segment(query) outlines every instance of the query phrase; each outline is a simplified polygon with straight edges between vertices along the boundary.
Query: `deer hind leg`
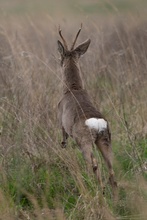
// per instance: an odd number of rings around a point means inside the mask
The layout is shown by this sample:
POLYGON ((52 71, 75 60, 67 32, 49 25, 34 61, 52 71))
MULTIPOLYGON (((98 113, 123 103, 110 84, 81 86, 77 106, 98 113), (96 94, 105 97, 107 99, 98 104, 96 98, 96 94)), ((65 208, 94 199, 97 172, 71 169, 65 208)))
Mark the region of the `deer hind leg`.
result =
POLYGON ((105 161, 109 171, 109 181, 111 186, 113 190, 113 193, 115 193, 115 190, 117 186, 117 182, 115 180, 114 175, 114 171, 112 165, 112 148, 110 143, 111 142, 104 139, 106 138, 102 138, 97 142, 96 143, 96 144, 102 155, 105 161))
POLYGON ((99 183, 101 188, 103 189, 103 184, 101 179, 101 175, 98 165, 97 161, 94 156, 92 152, 92 144, 88 144, 90 145, 84 145, 81 147, 84 159, 85 159, 88 171, 89 172, 90 172, 91 174, 92 170, 95 175, 99 183))
POLYGON ((62 148, 65 148, 67 143, 68 135, 65 130, 64 127, 62 127, 62 131, 63 139, 61 143, 62 148))

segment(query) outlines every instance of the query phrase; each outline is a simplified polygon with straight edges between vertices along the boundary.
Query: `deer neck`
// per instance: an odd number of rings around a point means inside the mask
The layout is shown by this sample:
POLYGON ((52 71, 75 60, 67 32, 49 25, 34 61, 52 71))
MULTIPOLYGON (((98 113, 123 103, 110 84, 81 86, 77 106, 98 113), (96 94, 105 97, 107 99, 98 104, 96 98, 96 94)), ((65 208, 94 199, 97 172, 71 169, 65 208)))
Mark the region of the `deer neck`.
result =
POLYGON ((74 60, 70 59, 66 65, 64 66, 63 75, 63 93, 66 93, 72 90, 79 90, 83 89, 83 84, 80 72, 80 70, 77 63, 74 62, 74 60))

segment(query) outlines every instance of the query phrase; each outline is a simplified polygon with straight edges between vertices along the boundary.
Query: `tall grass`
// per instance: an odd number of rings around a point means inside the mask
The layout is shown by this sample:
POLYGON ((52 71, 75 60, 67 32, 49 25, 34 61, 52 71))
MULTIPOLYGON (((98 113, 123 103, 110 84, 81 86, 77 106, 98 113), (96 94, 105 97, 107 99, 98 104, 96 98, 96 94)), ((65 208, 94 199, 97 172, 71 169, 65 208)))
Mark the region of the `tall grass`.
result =
MULTIPOLYGON (((62 81, 56 45, 58 34, 53 20, 47 17, 41 20, 28 17, 1 21, 0 35, 0 134, 0 219, 74 219, 94 220, 99 219, 147 219, 146 207, 147 203, 147 133, 146 129, 147 113, 147 101, 146 97, 147 91, 147 22, 141 18, 137 19, 135 16, 124 19, 112 19, 105 21, 93 19, 85 24, 79 42, 89 37, 92 41, 88 52, 81 60, 80 64, 85 85, 96 107, 100 109, 109 121, 112 133, 114 160, 114 167, 118 183, 118 202, 113 202, 111 190, 107 182, 107 172, 100 155, 97 155, 102 171, 103 178, 106 185, 106 196, 102 195, 94 178, 87 175, 84 162, 80 151, 71 139, 66 149, 60 147, 61 134, 56 115, 58 102, 60 98, 62 86, 62 81)), ((61 26, 70 42, 78 27, 74 22, 63 21, 61 26)))

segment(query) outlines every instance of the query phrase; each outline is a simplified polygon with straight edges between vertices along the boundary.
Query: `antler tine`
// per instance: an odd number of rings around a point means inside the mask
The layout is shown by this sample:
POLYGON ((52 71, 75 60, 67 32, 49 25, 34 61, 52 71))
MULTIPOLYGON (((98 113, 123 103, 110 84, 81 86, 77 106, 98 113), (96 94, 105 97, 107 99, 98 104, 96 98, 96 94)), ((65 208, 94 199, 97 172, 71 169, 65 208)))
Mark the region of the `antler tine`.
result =
POLYGON ((68 47, 66 42, 63 36, 62 37, 62 32, 61 34, 62 30, 60 29, 60 25, 59 28, 59 34, 63 42, 65 49, 69 50, 68 49, 68 47))
POLYGON ((71 47, 71 50, 73 50, 78 37, 81 31, 82 27, 82 23, 81 22, 81 26, 79 30, 80 31, 78 31, 74 41, 71 47))

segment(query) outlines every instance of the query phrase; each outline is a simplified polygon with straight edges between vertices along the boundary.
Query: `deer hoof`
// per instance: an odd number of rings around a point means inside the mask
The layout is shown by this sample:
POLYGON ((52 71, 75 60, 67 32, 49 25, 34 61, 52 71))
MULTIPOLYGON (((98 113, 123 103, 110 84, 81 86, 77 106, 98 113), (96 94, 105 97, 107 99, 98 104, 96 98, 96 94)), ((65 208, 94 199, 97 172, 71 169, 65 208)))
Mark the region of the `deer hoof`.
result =
POLYGON ((113 176, 110 176, 109 178, 109 182, 112 187, 117 188, 117 182, 114 180, 113 176))
POLYGON ((106 187, 104 185, 102 188, 102 193, 104 197, 106 193, 106 187))
POLYGON ((97 165, 94 165, 93 168, 93 172, 96 172, 97 168, 97 165))
POLYGON ((61 147, 64 148, 66 148, 66 142, 62 141, 61 143, 61 147))

